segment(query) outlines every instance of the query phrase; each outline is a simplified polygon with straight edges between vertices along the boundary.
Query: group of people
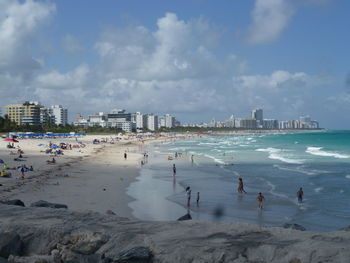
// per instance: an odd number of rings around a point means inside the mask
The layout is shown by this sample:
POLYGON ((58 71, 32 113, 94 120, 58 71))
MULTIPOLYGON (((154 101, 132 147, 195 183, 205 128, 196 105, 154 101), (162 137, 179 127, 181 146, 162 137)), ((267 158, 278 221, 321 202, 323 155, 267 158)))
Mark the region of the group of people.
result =
MULTIPOLYGON (((265 199, 265 198, 261 192, 260 191, 257 197, 258 204, 258 208, 262 210, 263 208, 263 203, 265 199)), ((245 194, 247 193, 244 189, 243 179, 241 178, 239 178, 238 189, 238 193, 243 194, 243 193, 245 194)), ((303 199, 304 192, 303 191, 302 187, 300 187, 296 194, 299 203, 302 203, 303 199)))

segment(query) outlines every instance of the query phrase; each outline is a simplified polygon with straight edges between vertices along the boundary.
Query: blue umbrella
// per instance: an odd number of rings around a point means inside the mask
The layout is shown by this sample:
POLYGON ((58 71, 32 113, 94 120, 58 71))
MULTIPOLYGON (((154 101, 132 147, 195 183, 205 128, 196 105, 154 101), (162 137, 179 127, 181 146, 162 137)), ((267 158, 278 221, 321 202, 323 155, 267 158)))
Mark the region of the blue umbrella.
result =
POLYGON ((55 149, 60 148, 60 147, 56 145, 52 145, 51 148, 51 149, 55 149))

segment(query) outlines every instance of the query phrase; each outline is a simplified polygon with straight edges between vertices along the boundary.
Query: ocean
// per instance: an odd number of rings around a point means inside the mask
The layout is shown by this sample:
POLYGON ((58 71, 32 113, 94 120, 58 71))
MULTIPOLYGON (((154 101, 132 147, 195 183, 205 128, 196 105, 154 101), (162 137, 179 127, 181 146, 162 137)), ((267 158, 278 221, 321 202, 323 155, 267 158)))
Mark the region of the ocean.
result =
POLYGON ((173 220, 189 212, 194 220, 219 221, 240 221, 267 226, 280 226, 286 223, 295 223, 304 226, 307 230, 324 231, 333 231, 350 225, 350 131, 320 131, 318 132, 214 136, 163 143, 147 150, 153 153, 146 164, 142 167, 138 180, 130 185, 127 193, 136 199, 129 204, 135 217, 145 220, 173 220), (185 206, 186 197, 185 189, 189 185, 192 190, 191 208, 188 212, 185 206), (264 209, 259 211, 256 198, 260 191, 265 197, 264 209), (241 194, 237 192, 238 180, 241 176, 247 194, 241 194), (298 204, 296 193, 301 186, 304 192, 304 201, 298 204), (174 156, 176 152, 182 155, 168 162, 167 156, 174 156), (172 174, 172 166, 175 162, 177 169, 176 177, 172 174), (196 193, 200 192, 200 202, 196 204, 196 193), (194 155, 194 163, 190 160, 194 155))

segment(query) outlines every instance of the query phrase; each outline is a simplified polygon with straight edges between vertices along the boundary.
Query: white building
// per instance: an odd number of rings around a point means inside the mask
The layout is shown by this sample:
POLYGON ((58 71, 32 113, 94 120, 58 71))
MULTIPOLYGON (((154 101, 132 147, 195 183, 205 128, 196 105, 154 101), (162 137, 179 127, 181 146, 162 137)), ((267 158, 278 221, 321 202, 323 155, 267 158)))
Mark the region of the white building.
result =
POLYGON ((136 128, 139 129, 146 129, 147 127, 147 116, 143 114, 139 113, 141 112, 136 112, 135 117, 136 128))
POLYGON ((168 128, 173 128, 175 125, 175 117, 171 116, 170 114, 166 114, 165 117, 165 127, 168 128))
POLYGON ((53 117, 54 117, 54 123, 57 125, 63 125, 63 126, 67 124, 68 122, 68 110, 63 108, 61 105, 53 105, 48 109, 48 113, 53 117))
POLYGON ((147 129, 153 131, 157 130, 158 128, 158 117, 157 115, 149 114, 147 116, 147 129))
POLYGON ((257 125, 256 123, 257 128, 263 128, 263 110, 261 109, 256 109, 252 111, 252 118, 255 119, 256 119, 257 123, 257 125))
POLYGON ((158 129, 165 128, 166 126, 166 120, 165 116, 159 116, 158 119, 158 129))

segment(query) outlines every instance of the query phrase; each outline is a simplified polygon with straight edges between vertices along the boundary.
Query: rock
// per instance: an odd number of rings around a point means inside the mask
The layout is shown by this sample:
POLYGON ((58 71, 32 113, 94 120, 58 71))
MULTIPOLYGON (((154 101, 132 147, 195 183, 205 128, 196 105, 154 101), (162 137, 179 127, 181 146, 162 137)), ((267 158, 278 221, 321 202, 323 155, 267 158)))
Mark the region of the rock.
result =
POLYGON ((22 247, 22 242, 20 236, 15 232, 3 232, 1 233, 0 234, 0 257, 8 258, 11 254, 14 255, 21 255, 22 247))
POLYGON ((0 201, 1 204, 12 205, 21 206, 25 207, 25 205, 22 201, 18 199, 13 199, 15 200, 0 201))
POLYGON ((302 231, 306 231, 306 229, 302 226, 298 224, 292 224, 286 223, 281 227, 288 229, 292 229, 302 231))
POLYGON ((289 263, 302 263, 302 261, 301 260, 297 258, 294 258, 290 260, 289 263))
POLYGON ((350 225, 346 227, 339 229, 342 231, 350 231, 350 225))
POLYGON ((11 255, 8 260, 8 263, 59 263, 61 262, 60 259, 55 259, 51 256, 45 255, 35 255, 23 257, 13 256, 11 255))
POLYGON ((6 258, 0 257, 0 263, 8 263, 8 260, 6 258))
POLYGON ((177 219, 177 221, 192 220, 192 218, 190 214, 188 213, 189 214, 185 214, 185 215, 180 217, 180 218, 177 219))
POLYGON ((153 255, 149 248, 145 247, 135 247, 128 250, 124 251, 120 253, 115 257, 113 262, 120 263, 151 263, 152 261, 153 255))
POLYGON ((61 262, 66 263, 78 263, 76 262, 83 263, 92 263, 101 262, 101 256, 100 254, 84 255, 79 254, 67 249, 62 251, 61 252, 61 262))
POLYGON ((68 209, 68 206, 64 204, 52 203, 42 200, 35 202, 30 205, 32 207, 41 207, 58 208, 63 208, 68 209))
POLYGON ((115 215, 117 214, 112 211, 113 210, 108 210, 107 209, 106 214, 111 215, 115 215))
POLYGON ((74 239, 76 243, 72 245, 70 249, 74 252, 79 253, 77 254, 89 255, 94 253, 103 245, 109 240, 109 237, 106 235, 98 233, 88 233, 83 235, 77 236, 75 236, 74 239))

